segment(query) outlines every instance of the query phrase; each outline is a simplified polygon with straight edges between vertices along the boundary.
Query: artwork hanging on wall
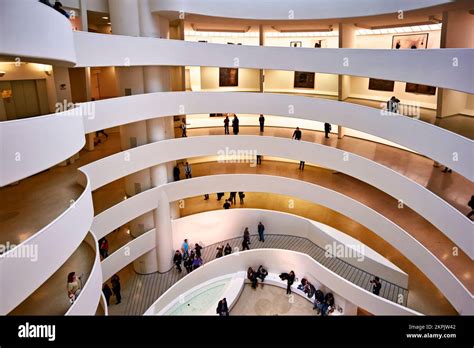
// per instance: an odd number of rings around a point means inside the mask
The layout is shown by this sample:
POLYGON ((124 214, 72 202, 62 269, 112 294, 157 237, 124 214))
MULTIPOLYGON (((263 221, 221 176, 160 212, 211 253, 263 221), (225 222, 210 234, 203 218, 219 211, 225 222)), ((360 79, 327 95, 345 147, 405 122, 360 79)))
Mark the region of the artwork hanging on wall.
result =
POLYGON ((406 85, 405 92, 412 93, 434 95, 436 94, 436 87, 432 86, 410 83, 406 83, 406 85))
POLYGON ((295 71, 294 76, 294 88, 310 88, 314 89, 315 85, 315 73, 313 72, 303 72, 295 71))
POLYGON ((381 79, 369 78, 369 84, 368 89, 370 90, 389 91, 394 91, 394 81, 386 80, 381 79))
POLYGON ((236 68, 219 68, 219 86, 222 87, 237 87, 238 85, 238 69, 236 68))
POLYGON ((290 43, 290 47, 302 47, 302 42, 300 41, 291 41, 290 43))
POLYGON ((428 40, 428 33, 424 33, 422 34, 417 34, 397 35, 392 36, 392 49, 426 49, 428 40))

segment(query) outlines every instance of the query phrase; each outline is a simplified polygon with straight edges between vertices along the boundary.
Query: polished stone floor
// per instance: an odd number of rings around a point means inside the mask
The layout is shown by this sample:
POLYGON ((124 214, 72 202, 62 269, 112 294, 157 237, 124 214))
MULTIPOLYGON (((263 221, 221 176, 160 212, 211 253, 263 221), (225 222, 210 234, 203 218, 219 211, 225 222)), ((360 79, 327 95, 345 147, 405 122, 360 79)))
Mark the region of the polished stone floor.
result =
POLYGON ((316 312, 312 308, 311 302, 298 295, 291 296, 291 298, 286 295, 285 289, 276 286, 268 285, 264 285, 264 283, 260 283, 256 289, 252 289, 251 284, 246 284, 238 300, 230 311, 230 315, 251 315, 268 316, 291 315, 316 315, 316 312))

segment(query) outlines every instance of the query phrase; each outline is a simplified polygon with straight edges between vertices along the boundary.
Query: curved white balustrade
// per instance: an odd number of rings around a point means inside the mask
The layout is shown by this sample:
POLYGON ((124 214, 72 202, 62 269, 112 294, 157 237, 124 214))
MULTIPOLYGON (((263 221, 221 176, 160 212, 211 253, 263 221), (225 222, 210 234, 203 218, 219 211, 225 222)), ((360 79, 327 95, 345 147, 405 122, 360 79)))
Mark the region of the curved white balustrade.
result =
POLYGON ((341 74, 417 83, 446 88, 474 94, 474 85, 471 77, 474 66, 474 49, 435 49, 413 50, 371 49, 325 49, 232 45, 205 43, 163 39, 113 35, 79 32, 74 32, 78 67, 113 66, 147 66, 151 65, 174 66, 200 66, 287 70, 292 71, 308 71, 332 74, 341 74))
POLYGON ((300 118, 331 123, 358 130, 395 142, 446 165, 474 182, 474 169, 472 162, 474 151, 474 142, 460 135, 422 121, 399 115, 382 115, 382 110, 355 104, 311 97, 264 93, 241 93, 223 92, 218 94, 210 92, 161 92, 110 99, 95 102, 82 105, 84 116, 90 113, 85 109, 94 110, 93 116, 84 117, 84 127, 86 133, 147 119, 182 114, 206 114, 214 112, 232 112, 244 114, 261 114, 300 118), (456 154, 457 161, 453 161, 453 154, 456 154))
POLYGON ((155 229, 153 229, 136 238, 111 254, 101 262, 102 268, 102 281, 104 282, 120 270, 138 258, 156 247, 155 229))
MULTIPOLYGON (((102 269, 100 260, 97 240, 93 234, 89 234, 91 240, 86 239, 95 253, 95 257, 93 266, 88 278, 79 295, 75 301, 71 306, 65 315, 95 315, 98 305, 102 298, 102 269)), ((104 310, 107 316, 107 306, 105 306, 104 310)))
POLYGON ((31 294, 51 276, 74 252, 85 238, 93 221, 94 216, 90 184, 89 181, 84 191, 78 199, 65 211, 47 226, 11 250, 0 256, 0 315, 5 315, 13 309, 31 294), (32 255, 36 252, 36 259, 27 256, 32 255))
POLYGON ((263 223, 267 234, 293 236, 307 239, 321 248, 328 250, 330 254, 350 264, 371 274, 377 275, 381 278, 404 288, 408 288, 408 275, 388 260, 361 242, 344 233, 324 224, 296 215, 284 212, 270 210, 241 208, 226 210, 216 210, 199 213, 176 219, 172 221, 173 240, 173 247, 176 251, 181 248, 184 239, 188 239, 190 246, 197 242, 202 246, 208 246, 226 240, 236 238, 242 238, 244 228, 249 227, 250 234, 256 234, 259 221, 263 223), (347 251, 344 256, 337 254, 338 249, 347 251), (221 224, 225 220, 225 227, 221 224))
POLYGON ((277 274, 294 270, 298 277, 317 281, 323 284, 336 294, 375 315, 420 315, 420 313, 376 295, 355 285, 323 266, 307 255, 299 252, 277 249, 257 249, 238 253, 238 256, 230 255, 214 260, 204 265, 180 280, 169 289, 146 311, 144 315, 153 315, 161 311, 168 304, 193 287, 217 277, 244 271, 251 267, 255 267, 260 264, 264 265, 269 272, 277 274))
POLYGON ((75 64, 76 58, 72 27, 70 22, 66 17, 50 7, 44 5, 34 0, 18 0, 16 1, 0 1, 0 58, 10 60, 18 58, 24 61, 71 66, 75 64))
POLYGON ((138 216, 128 215, 128 208, 131 204, 135 205, 140 215, 156 208, 160 190, 164 191, 170 202, 201 195, 208 193, 237 191, 252 192, 264 192, 292 196, 325 206, 344 215, 365 226, 397 249, 419 268, 442 292, 460 314, 474 314, 473 296, 469 291, 443 263, 423 245, 397 225, 372 209, 357 201, 335 191, 313 184, 293 179, 259 174, 227 174, 225 175, 214 175, 194 178, 166 184, 146 191, 122 202, 102 213, 100 218, 109 221, 125 216, 130 220, 138 216))
POLYGON ((176 20, 181 13, 181 20, 183 15, 194 14, 215 17, 221 17, 238 19, 261 20, 302 20, 338 18, 361 17, 392 13, 397 14, 401 11, 407 11, 449 3, 449 0, 400 0, 396 1, 386 0, 359 0, 354 2, 341 0, 301 0, 283 1, 261 0, 257 1, 251 0, 227 1, 224 7, 221 0, 201 0, 197 1, 181 0, 150 0, 150 7, 153 12, 162 12, 168 16, 172 13, 176 20))
MULTIPOLYGON (((188 158, 211 155, 223 155, 230 151, 244 151, 249 157, 236 158, 236 160, 250 162, 249 165, 255 165, 256 154, 302 160, 340 171, 378 188, 396 198, 401 200, 408 206, 423 216, 454 242, 472 258, 474 254, 473 235, 473 223, 464 215, 438 196, 421 185, 398 173, 369 159, 334 148, 319 144, 276 137, 256 136, 227 136, 204 136, 166 140, 142 146, 104 158, 81 168, 91 178, 93 190, 120 178, 143 169, 180 158, 188 158)), ((96 218, 91 230, 101 236, 103 232, 98 232, 96 223, 101 223, 100 213, 96 218)), ((133 212, 139 208, 130 206, 129 211, 133 212)), ((119 226, 118 222, 124 222, 122 218, 115 222, 119 226)))
POLYGON ((2 165, 0 169, 0 186, 19 180, 48 168, 76 153, 84 144, 85 140, 83 134, 120 125, 153 118, 185 113, 190 114, 200 114, 226 110, 232 112, 247 114, 264 114, 299 118, 332 123, 369 133, 397 143, 429 157, 448 166, 470 180, 474 180, 474 168, 471 164, 474 148, 471 140, 446 130, 421 121, 398 115, 381 115, 381 110, 360 105, 316 98, 278 94, 242 93, 219 93, 219 99, 213 92, 164 92, 116 98, 82 104, 74 110, 40 117, 0 123, 2 165), (457 161, 452 161, 455 153, 457 161))
POLYGON ((77 153, 85 144, 83 117, 79 112, 84 110, 79 108, 71 111, 24 119, 0 122, 0 156, 2 160, 0 164, 0 186, 6 185, 42 171, 59 163, 77 153))

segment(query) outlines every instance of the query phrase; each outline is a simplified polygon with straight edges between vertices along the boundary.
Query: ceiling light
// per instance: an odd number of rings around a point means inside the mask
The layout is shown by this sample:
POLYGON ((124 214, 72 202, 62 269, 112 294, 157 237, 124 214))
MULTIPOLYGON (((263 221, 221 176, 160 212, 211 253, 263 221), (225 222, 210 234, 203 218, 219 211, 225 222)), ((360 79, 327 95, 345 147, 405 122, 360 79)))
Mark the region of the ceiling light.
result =
POLYGON ((100 18, 103 18, 101 19, 107 20, 110 18, 108 16, 104 16, 100 18))

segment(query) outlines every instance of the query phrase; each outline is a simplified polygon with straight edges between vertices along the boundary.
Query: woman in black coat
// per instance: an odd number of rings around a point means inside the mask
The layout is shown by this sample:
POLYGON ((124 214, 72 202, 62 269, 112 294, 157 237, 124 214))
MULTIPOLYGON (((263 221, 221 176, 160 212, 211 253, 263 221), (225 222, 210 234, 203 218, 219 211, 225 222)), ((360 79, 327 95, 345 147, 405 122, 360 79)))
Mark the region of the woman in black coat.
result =
POLYGON ((220 316, 229 316, 229 312, 228 307, 226 300, 226 298, 222 298, 224 299, 220 300, 216 309, 216 313, 220 316))
POLYGON ((233 133, 234 135, 238 135, 239 131, 239 120, 235 114, 234 117, 232 121, 233 133))

